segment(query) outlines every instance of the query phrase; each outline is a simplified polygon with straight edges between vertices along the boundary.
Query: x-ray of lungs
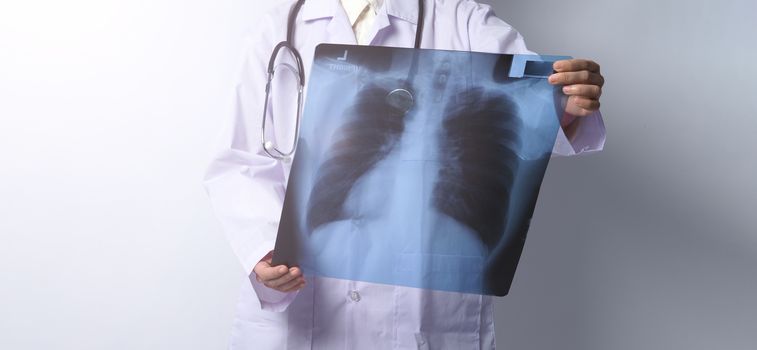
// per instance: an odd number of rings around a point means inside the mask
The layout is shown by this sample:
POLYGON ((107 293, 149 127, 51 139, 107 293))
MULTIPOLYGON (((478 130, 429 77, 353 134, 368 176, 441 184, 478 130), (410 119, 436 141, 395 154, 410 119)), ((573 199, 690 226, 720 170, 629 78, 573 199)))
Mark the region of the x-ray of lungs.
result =
POLYGON ((316 49, 301 128, 300 140, 292 166, 274 254, 274 264, 300 265, 310 275, 457 292, 507 295, 525 240, 540 187, 558 131, 565 97, 546 81, 554 61, 567 57, 493 54, 451 51, 322 44, 316 49))

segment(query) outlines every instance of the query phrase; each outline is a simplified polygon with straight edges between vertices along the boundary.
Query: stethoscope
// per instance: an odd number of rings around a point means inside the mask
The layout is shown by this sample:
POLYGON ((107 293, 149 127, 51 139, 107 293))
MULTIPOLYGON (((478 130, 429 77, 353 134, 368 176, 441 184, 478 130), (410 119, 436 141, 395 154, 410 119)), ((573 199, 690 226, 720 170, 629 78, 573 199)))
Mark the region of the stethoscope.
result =
MULTIPOLYGON (((297 16, 305 0, 298 0, 290 11, 288 19, 286 40, 281 42, 276 45, 270 57, 267 69, 267 77, 261 132, 261 142, 264 150, 268 156, 278 160, 290 159, 296 150, 298 143, 299 137, 305 79, 304 68, 300 54, 293 44, 294 29, 297 16), (286 63, 281 63, 280 66, 292 72, 297 80, 298 88, 297 107, 294 138, 291 149, 286 152, 282 151, 271 142, 266 139, 266 123, 269 97, 272 83, 276 69, 275 61, 281 49, 286 49, 295 62, 296 67, 286 63)), ((387 97, 387 102, 394 105, 402 105, 404 110, 409 110, 412 103, 412 95, 407 89, 399 88, 389 93, 387 97)), ((420 49, 424 17, 424 9, 423 0, 418 0, 418 14, 414 49, 420 49)))

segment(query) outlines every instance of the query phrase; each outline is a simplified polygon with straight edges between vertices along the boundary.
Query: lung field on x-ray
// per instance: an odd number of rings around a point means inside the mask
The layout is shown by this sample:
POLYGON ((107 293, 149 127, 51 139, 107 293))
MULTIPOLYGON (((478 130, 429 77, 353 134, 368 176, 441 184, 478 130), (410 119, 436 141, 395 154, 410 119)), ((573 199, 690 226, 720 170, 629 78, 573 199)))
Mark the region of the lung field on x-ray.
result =
POLYGON ((473 229, 487 247, 493 248, 504 231, 507 221, 508 204, 519 159, 515 151, 520 143, 518 131, 521 123, 517 116, 518 108, 514 101, 504 93, 477 87, 456 94, 445 106, 442 126, 439 135, 439 147, 441 162, 437 181, 434 188, 432 201, 436 209, 473 229))
POLYGON ((362 89, 355 98, 355 103, 346 110, 343 119, 347 121, 335 131, 336 141, 331 144, 327 152, 328 158, 321 164, 316 173, 315 180, 307 206, 307 217, 306 221, 309 233, 327 223, 348 218, 348 214, 344 211, 344 203, 350 191, 358 180, 389 154, 401 136, 405 127, 404 112, 390 105, 385 101, 389 90, 375 85, 369 85, 362 89))

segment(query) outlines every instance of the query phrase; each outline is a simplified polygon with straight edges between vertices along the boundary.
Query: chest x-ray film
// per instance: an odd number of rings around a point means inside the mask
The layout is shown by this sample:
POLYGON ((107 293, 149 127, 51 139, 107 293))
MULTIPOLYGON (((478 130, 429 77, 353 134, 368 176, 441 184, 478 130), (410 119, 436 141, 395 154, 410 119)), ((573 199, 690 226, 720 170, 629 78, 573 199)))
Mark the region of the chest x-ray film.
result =
POLYGON ((316 50, 302 122, 300 140, 292 165, 272 263, 299 266, 309 275, 438 290, 497 295, 507 295, 522 250, 546 167, 556 138, 564 98, 559 89, 546 82, 554 61, 566 57, 492 54, 451 51, 321 44, 316 50))

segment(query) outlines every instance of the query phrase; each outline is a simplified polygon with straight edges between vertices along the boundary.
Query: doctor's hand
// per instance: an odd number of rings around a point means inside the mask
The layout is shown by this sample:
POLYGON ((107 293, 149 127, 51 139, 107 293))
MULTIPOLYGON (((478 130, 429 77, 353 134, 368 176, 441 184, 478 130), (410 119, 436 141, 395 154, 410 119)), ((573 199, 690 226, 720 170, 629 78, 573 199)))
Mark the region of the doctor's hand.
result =
POLYGON ((556 73, 549 76, 549 82, 554 85, 563 85, 563 92, 569 96, 565 112, 569 114, 563 124, 564 127, 576 118, 574 117, 584 117, 589 115, 598 110, 600 106, 599 100, 602 93, 602 88, 605 81, 600 72, 600 65, 593 61, 581 59, 566 60, 556 61, 553 66, 556 73))
POLYGON ((275 266, 271 266, 273 251, 271 251, 254 267, 253 271, 256 275, 257 281, 262 283, 267 287, 271 288, 280 292, 292 292, 303 288, 305 284, 305 280, 300 267, 288 267, 284 265, 275 266))

